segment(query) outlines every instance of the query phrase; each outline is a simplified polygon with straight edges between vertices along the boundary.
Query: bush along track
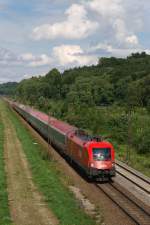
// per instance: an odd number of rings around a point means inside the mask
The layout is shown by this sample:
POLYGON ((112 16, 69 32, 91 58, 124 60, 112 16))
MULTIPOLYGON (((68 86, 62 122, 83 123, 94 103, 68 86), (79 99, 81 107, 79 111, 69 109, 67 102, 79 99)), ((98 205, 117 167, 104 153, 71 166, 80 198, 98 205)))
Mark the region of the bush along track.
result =
POLYGON ((95 221, 89 216, 85 214, 85 213, 79 206, 73 195, 69 190, 63 183, 61 173, 56 169, 58 164, 52 160, 49 161, 42 158, 42 152, 44 151, 40 145, 41 144, 35 144, 37 141, 31 135, 27 129, 23 126, 21 122, 12 110, 8 108, 4 104, 6 114, 10 118, 14 125, 18 136, 22 144, 25 153, 29 162, 31 168, 32 174, 33 179, 39 190, 43 194, 48 205, 52 210, 60 222, 60 225, 94 225, 95 221))
POLYGON ((0 225, 12 225, 10 215, 8 201, 7 188, 6 181, 6 177, 4 163, 4 128, 3 124, 1 120, 1 113, 0 116, 0 225))

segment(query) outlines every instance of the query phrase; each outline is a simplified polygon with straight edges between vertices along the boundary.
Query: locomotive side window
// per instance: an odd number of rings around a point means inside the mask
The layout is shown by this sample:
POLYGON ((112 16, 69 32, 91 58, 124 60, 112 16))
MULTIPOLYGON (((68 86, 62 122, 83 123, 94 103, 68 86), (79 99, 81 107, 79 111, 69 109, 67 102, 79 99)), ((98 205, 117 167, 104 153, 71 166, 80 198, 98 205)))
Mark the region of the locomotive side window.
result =
POLYGON ((93 159, 96 161, 106 161, 111 160, 111 149, 109 148, 93 148, 93 159))

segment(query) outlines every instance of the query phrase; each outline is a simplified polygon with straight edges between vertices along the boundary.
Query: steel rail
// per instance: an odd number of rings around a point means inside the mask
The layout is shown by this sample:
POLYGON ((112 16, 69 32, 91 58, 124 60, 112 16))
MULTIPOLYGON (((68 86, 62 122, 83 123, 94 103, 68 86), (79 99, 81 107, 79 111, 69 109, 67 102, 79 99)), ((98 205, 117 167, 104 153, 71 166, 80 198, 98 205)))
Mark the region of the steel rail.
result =
POLYGON ((149 185, 150 183, 149 178, 145 179, 147 178, 141 174, 137 171, 137 172, 133 170, 131 170, 133 169, 125 165, 121 164, 117 162, 116 161, 116 165, 125 171, 126 171, 132 175, 136 178, 138 178, 141 183, 142 181, 143 185, 141 185, 137 182, 133 180, 133 179, 129 177, 124 173, 116 169, 116 172, 126 179, 128 180, 138 187, 145 192, 150 195, 150 187, 148 190, 145 186, 144 188, 145 185, 143 184, 149 185))
POLYGON ((126 179, 128 180, 141 189, 148 194, 150 194, 150 191, 145 188, 131 179, 124 174, 117 170, 116 171, 116 172, 126 179))
POLYGON ((150 184, 150 178, 145 176, 139 172, 134 169, 129 167, 130 166, 124 165, 124 163, 117 160, 115 162, 116 165, 124 169, 137 177, 147 183, 150 184))
POLYGON ((97 187, 98 188, 103 191, 103 193, 117 205, 125 214, 129 217, 138 225, 149 225, 150 217, 150 213, 142 207, 137 203, 121 190, 118 188, 113 185, 115 184, 109 183, 105 184, 95 184, 97 187), (140 213, 141 215, 139 215, 140 213), (142 217, 140 216, 142 215, 142 217))

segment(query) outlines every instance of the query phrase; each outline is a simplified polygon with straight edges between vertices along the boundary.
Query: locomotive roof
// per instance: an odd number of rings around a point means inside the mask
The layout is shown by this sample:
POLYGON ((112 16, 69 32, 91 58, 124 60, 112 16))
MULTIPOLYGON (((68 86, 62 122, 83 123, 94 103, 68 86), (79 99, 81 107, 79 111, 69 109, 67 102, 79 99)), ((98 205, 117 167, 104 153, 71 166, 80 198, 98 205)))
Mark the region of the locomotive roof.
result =
POLYGON ((94 136, 90 135, 83 130, 78 129, 78 130, 75 131, 75 135, 84 141, 92 141, 101 142, 102 141, 102 137, 100 136, 94 136))

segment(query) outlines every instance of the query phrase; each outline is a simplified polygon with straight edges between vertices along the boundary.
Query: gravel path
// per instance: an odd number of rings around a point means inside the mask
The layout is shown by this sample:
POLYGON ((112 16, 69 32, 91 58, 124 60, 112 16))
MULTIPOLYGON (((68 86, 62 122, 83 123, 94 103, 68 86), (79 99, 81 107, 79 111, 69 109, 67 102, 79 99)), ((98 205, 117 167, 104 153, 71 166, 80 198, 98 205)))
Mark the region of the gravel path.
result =
POLYGON ((15 225, 54 225, 58 224, 58 221, 53 214, 48 208, 44 202, 42 195, 38 191, 33 182, 30 170, 24 153, 20 141, 19 141, 12 123, 7 117, 4 111, 1 110, 2 117, 5 127, 5 161, 7 177, 8 192, 11 215, 13 221, 15 225))

